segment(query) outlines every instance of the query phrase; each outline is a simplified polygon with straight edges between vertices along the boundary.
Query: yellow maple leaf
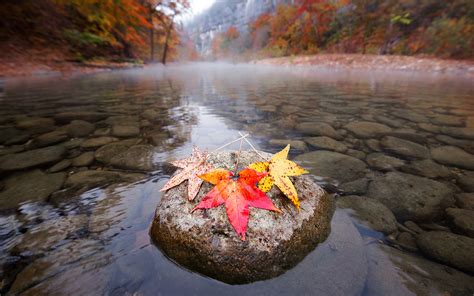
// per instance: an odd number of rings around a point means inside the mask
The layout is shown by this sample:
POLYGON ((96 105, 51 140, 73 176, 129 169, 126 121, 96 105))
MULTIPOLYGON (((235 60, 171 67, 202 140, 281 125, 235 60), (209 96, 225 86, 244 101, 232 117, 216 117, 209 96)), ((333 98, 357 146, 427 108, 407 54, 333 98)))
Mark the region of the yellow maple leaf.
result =
POLYGON ((297 191, 289 177, 294 176, 298 176, 309 172, 294 162, 287 159, 290 145, 287 145, 283 150, 277 153, 267 162, 257 162, 248 166, 258 172, 268 172, 268 175, 259 181, 258 188, 264 192, 268 192, 275 184, 283 193, 283 194, 289 198, 298 209, 300 207, 300 203, 298 199, 297 191))

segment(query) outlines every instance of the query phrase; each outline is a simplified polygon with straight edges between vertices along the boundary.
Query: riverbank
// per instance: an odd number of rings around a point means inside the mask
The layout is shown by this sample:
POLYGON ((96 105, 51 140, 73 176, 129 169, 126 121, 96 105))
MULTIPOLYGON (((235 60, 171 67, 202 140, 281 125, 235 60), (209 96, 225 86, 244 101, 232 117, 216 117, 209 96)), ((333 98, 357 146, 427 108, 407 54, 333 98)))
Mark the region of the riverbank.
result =
POLYGON ((433 58, 408 56, 384 55, 339 54, 321 54, 309 56, 297 56, 274 58, 269 58, 252 61, 252 63, 262 65, 306 66, 312 66, 324 68, 339 69, 376 70, 412 71, 416 71, 432 73, 444 73, 474 77, 474 61, 462 60, 449 60, 433 58))
POLYGON ((69 76, 73 75, 128 68, 143 67, 143 64, 120 62, 112 62, 103 60, 99 60, 79 62, 73 60, 68 54, 63 51, 50 49, 38 49, 34 48, 18 50, 15 46, 11 48, 5 48, 1 51, 9 54, 0 55, 0 78, 13 77, 38 76, 57 75, 69 76))

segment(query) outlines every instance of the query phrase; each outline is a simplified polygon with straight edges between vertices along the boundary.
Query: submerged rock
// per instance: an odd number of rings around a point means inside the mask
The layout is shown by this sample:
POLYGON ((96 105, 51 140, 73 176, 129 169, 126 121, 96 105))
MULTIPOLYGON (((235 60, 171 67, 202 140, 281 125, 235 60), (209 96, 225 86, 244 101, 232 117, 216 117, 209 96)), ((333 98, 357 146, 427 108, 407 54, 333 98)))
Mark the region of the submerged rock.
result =
POLYGON ((83 137, 87 136, 93 132, 95 128, 95 125, 86 121, 82 120, 73 120, 68 124, 59 128, 59 130, 63 131, 66 133, 71 137, 83 137))
POLYGON ((453 232, 454 232, 474 238, 474 211, 470 210, 453 208, 447 208, 446 213, 447 219, 453 232))
POLYGON ((363 178, 349 182, 341 184, 338 188, 342 191, 342 195, 365 195, 367 191, 368 185, 369 180, 366 178, 363 178))
MULTIPOLYGON (((0 148, 0 156, 6 155, 8 154, 12 154, 24 151, 25 149, 26 148, 22 145, 15 145, 17 146, 4 147, 0 148)), ((1 130, 0 132, 1 134, 1 130)))
POLYGON ((467 139, 474 140, 474 131, 470 128, 450 127, 444 127, 440 129, 442 133, 452 137, 457 138, 467 139))
POLYGON ((82 148, 97 148, 105 145, 110 143, 118 141, 120 139, 113 137, 109 137, 103 136, 105 137, 100 137, 92 138, 85 140, 81 145, 82 148))
POLYGON ((68 135, 63 132, 56 130, 39 136, 33 140, 31 146, 36 148, 48 146, 66 141, 68 139, 68 135))
POLYGON ((464 125, 464 118, 462 117, 450 115, 444 115, 438 114, 430 120, 434 124, 444 126, 455 126, 459 127, 464 125))
POLYGON ((107 117, 107 114, 105 113, 86 111, 70 111, 72 112, 67 112, 59 113, 55 115, 55 119, 59 122, 63 123, 67 123, 72 121, 75 120, 81 120, 89 122, 94 122, 98 121, 107 117))
POLYGON ((359 179, 365 176, 366 164, 362 161, 356 158, 335 152, 327 151, 316 151, 297 156, 295 160, 300 162, 304 165, 307 166, 312 174, 319 176, 332 178, 342 183, 344 183, 359 179))
MULTIPOLYGON (((97 292, 98 290, 96 281, 105 282, 100 272, 91 272, 110 263, 110 255, 104 251, 104 244, 98 240, 84 239, 76 239, 74 240, 65 240, 64 243, 42 257, 36 259, 18 273, 9 291, 10 295, 44 295, 65 294, 71 295, 76 294, 82 295, 91 294, 91 291, 97 292), (85 272, 94 274, 87 278, 87 286, 80 281, 77 286, 70 283, 77 283, 78 279, 83 279, 85 272)), ((106 292, 100 292, 97 294, 103 294, 106 292)))
POLYGON ((404 248, 409 250, 413 250, 414 251, 418 249, 416 243, 415 237, 412 233, 408 232, 401 232, 397 237, 397 241, 399 245, 400 245, 404 248))
POLYGON ((23 136, 29 138, 30 134, 26 132, 12 127, 8 127, 4 128, 5 127, 0 127, 0 144, 12 144, 10 139, 12 139, 19 136, 23 136))
POLYGON ((423 221, 441 217, 444 213, 445 208, 450 206, 454 203, 453 190, 448 186, 440 182, 429 179, 407 174, 395 172, 391 172, 382 176, 376 177, 374 181, 370 183, 368 191, 368 197, 376 199, 386 205, 395 215, 401 221, 411 220, 416 221, 423 221))
POLYGON ((306 134, 316 136, 326 136, 337 140, 342 139, 341 135, 330 125, 326 123, 320 122, 305 122, 298 124, 295 128, 296 130, 304 134, 306 134))
POLYGON ((474 170, 474 155, 470 154, 459 148, 452 146, 444 146, 431 149, 431 153, 434 160, 435 160, 439 163, 443 164, 467 169, 474 170))
POLYGON ((343 152, 347 151, 348 147, 342 142, 337 141, 331 138, 324 136, 320 137, 317 137, 305 138, 305 141, 311 146, 321 149, 325 150, 329 150, 339 152, 343 152))
POLYGON ((305 142, 300 140, 296 140, 276 139, 271 139, 269 142, 270 145, 280 147, 284 147, 289 144, 290 144, 291 148, 294 149, 302 151, 304 151, 308 148, 305 142))
POLYGON ((118 168, 134 170, 147 171, 152 171, 157 168, 157 164, 153 159, 155 148, 150 145, 135 145, 111 157, 108 163, 113 166, 118 168))
POLYGON ((474 141, 471 140, 457 139, 444 135, 439 135, 435 137, 436 139, 444 144, 455 146, 456 146, 464 150, 469 153, 474 154, 474 141))
POLYGON ((381 144, 383 149, 388 152, 393 154, 402 156, 402 157, 422 159, 429 158, 429 150, 425 146, 406 140, 390 136, 382 138, 381 144))
POLYGON ((11 170, 19 170, 23 169, 37 166, 56 162, 62 158, 62 156, 66 153, 66 149, 62 146, 52 146, 44 148, 4 156, 0 158, 0 170, 10 171, 11 170))
POLYGON ((60 189, 63 184, 66 177, 65 173, 46 174, 39 170, 34 170, 29 172, 13 174, 5 179, 5 187, 3 191, 0 191, 0 209, 10 209, 15 208, 23 202, 28 201, 43 201, 47 199, 50 194, 60 189))
POLYGON ((122 125, 116 124, 118 125, 113 125, 111 131, 112 136, 119 137, 134 137, 139 135, 140 134, 140 130, 138 126, 136 125, 122 125))
POLYGON ((392 113, 393 116, 411 121, 417 123, 425 123, 429 122, 429 119, 425 116, 419 113, 405 109, 401 110, 397 110, 397 111, 392 113))
POLYGON ((422 160, 412 161, 409 165, 404 165, 401 169, 402 171, 407 173, 414 174, 430 178, 447 178, 453 175, 447 167, 438 164, 428 159, 424 159, 426 160, 422 160))
POLYGON ((94 152, 85 152, 72 160, 72 166, 78 167, 83 166, 88 166, 93 163, 94 159, 94 152))
POLYGON ((36 117, 28 117, 17 120, 16 127, 20 129, 25 130, 31 133, 45 133, 51 131, 55 129, 55 125, 54 127, 55 122, 54 120, 50 118, 36 117))
POLYGON ((70 160, 66 159, 63 160, 57 163, 47 170, 49 173, 53 173, 61 171, 71 166, 72 164, 72 162, 70 160))
POLYGON ((29 255, 38 255, 47 252, 57 246, 71 234, 83 228, 87 227, 88 217, 85 215, 73 215, 71 216, 64 216, 54 219, 45 221, 29 229, 25 234, 21 236, 21 240, 14 248, 15 253, 19 253, 28 252, 29 255))
POLYGON ((337 199, 337 206, 344 209, 348 208, 354 210, 354 216, 364 225, 376 231, 382 232, 386 234, 391 234, 397 230, 397 222, 392 212, 384 205, 376 200, 361 196, 345 196, 337 199))
POLYGON ((457 179, 457 181, 460 187, 464 190, 468 192, 474 192, 474 172, 469 172, 465 175, 459 176, 457 179))
POLYGON ((81 171, 69 176, 65 183, 65 187, 82 188, 91 188, 96 186, 100 186, 112 183, 129 182, 134 182, 141 179, 145 176, 141 174, 131 173, 125 173, 110 171, 99 171, 87 170, 85 171, 81 171))
POLYGON ((391 128, 385 125, 378 123, 372 122, 359 121, 355 122, 352 122, 346 125, 344 128, 348 130, 352 133, 357 137, 362 138, 375 138, 382 134, 386 133, 391 131, 391 128))
POLYGON ((467 295, 471 295, 474 291, 474 283, 471 276, 444 265, 431 261, 419 256, 398 250, 388 246, 377 244, 371 244, 366 247, 368 266, 368 273, 364 295, 467 295))
POLYGON ((374 153, 368 155, 366 161, 369 166, 381 171, 393 171, 400 167, 404 165, 405 162, 403 160, 390 156, 388 156, 382 153, 374 153))
POLYGON ((464 193, 456 195, 456 205, 461 208, 463 209, 474 210, 474 193, 464 193))
POLYGON ((468 237, 441 231, 424 232, 417 237, 417 244, 420 250, 427 256, 441 262, 472 274, 474 271, 474 239, 468 237))
MULTIPOLYGON (((269 196, 277 207, 283 210, 282 214, 259 209, 252 209, 248 226, 246 242, 240 239, 228 221, 224 206, 190 214, 193 208, 212 187, 208 184, 204 184, 194 202, 188 202, 186 198, 187 186, 186 182, 166 192, 162 197, 156 212, 151 231, 152 238, 163 251, 172 259, 190 269, 228 283, 241 284, 271 278, 281 274, 298 263, 319 243, 325 240, 329 233, 330 223, 334 208, 333 198, 327 194, 307 176, 295 177, 295 184, 302 207, 299 212, 275 186, 269 193, 269 196)), ((217 167, 234 169, 235 153, 220 152, 211 154, 210 161, 217 167)), ((242 152, 240 158, 241 168, 260 159, 254 152, 242 152)))

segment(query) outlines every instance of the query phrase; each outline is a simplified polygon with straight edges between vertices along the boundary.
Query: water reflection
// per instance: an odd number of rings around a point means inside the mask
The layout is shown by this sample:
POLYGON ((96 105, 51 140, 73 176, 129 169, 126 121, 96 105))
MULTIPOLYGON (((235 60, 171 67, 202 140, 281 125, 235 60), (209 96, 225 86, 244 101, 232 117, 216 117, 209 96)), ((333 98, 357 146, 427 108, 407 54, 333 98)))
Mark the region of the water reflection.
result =
MULTIPOLYGON (((97 74, 72 79, 6 80, 0 107, 0 199, 10 199, 8 205, 0 209, 0 273, 2 293, 34 295, 67 294, 134 294, 143 295, 210 294, 244 294, 255 295, 276 294, 379 295, 398 290, 403 294, 427 295, 432 293, 471 294, 474 289, 471 276, 452 268, 428 260, 416 249, 410 254, 398 238, 401 233, 414 231, 400 218, 396 236, 383 235, 364 223, 354 225, 351 216, 340 210, 335 214, 330 238, 295 268, 278 278, 242 286, 229 286, 182 269, 165 258, 150 242, 148 231, 160 195, 158 191, 172 172, 167 163, 171 160, 187 156, 194 144, 211 150, 239 137, 239 132, 250 132, 257 147, 272 152, 279 151, 285 142, 292 141, 292 157, 297 157, 326 182, 338 183, 342 195, 374 195, 369 185, 391 172, 409 175, 407 182, 429 179, 449 187, 449 198, 474 191, 472 168, 474 107, 473 88, 469 81, 441 76, 423 76, 412 74, 393 74, 314 71, 310 69, 257 68, 250 66, 196 66, 190 65, 97 74), (34 191, 20 192, 35 202, 11 202, 13 188, 21 188, 29 184, 47 192, 40 199, 34 191), (62 147, 33 162, 22 153, 50 147, 62 147), (54 173, 66 180, 59 186, 52 186, 52 167, 62 163, 54 173), (33 183, 27 183, 20 177, 40 168, 33 183), (447 146, 459 155, 436 153, 437 149, 447 146), (15 162, 5 167, 5 158, 16 158, 15 162)), ((450 231, 451 225, 437 219, 417 222, 424 230, 437 229, 450 231)), ((411 221, 427 208, 411 211, 411 221)), ((453 201, 448 206, 462 207, 453 201)), ((404 193, 411 193, 410 189, 402 188, 404 193)), ((399 215, 395 207, 389 209, 399 215)))

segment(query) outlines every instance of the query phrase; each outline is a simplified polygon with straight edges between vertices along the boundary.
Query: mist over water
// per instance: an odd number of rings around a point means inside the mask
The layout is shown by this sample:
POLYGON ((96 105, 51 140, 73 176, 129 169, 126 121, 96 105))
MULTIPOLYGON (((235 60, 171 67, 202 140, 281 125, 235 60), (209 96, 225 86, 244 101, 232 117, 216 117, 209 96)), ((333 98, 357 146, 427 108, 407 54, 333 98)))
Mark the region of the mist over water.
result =
MULTIPOLYGON (((273 153, 283 148, 282 142, 294 142, 290 158, 300 160, 322 184, 330 184, 346 195, 342 185, 360 179, 375 180, 390 172, 405 172, 450 186, 456 194, 469 191, 458 182, 460 176, 472 176, 472 169, 461 167, 447 157, 441 167, 448 172, 445 177, 413 167, 417 159, 381 146, 386 133, 397 139, 418 141, 427 150, 449 145, 463 148, 468 153, 474 153, 473 139, 460 139, 447 132, 453 127, 461 127, 474 132, 474 86, 471 81, 456 76, 402 72, 371 72, 308 68, 290 68, 241 64, 197 64, 160 66, 67 78, 51 77, 6 80, 0 97, 0 114, 2 130, 14 128, 16 122, 32 117, 54 119, 56 130, 65 125, 57 114, 76 112, 99 112, 105 115, 96 121, 91 136, 78 137, 82 140, 98 137, 116 124, 126 122, 139 127, 139 133, 119 139, 153 147, 153 169, 144 171, 136 168, 123 169, 95 160, 84 166, 64 168, 68 176, 84 170, 115 171, 121 174, 140 173, 139 179, 90 186, 86 192, 67 190, 59 196, 56 192, 41 201, 18 201, 18 210, 0 207, 0 277, 6 279, 1 291, 31 295, 65 294, 186 295, 194 294, 217 295, 380 295, 399 291, 402 295, 431 293, 472 294, 472 276, 424 257, 419 250, 407 251, 391 238, 352 218, 350 211, 336 210, 330 237, 293 269, 274 279, 238 286, 231 286, 183 269, 166 258, 150 240, 149 227, 161 195, 159 191, 173 171, 168 162, 189 155, 193 145, 212 150, 239 137, 239 132, 250 133, 252 141, 259 149, 273 153), (361 172, 349 173, 347 162, 332 162, 336 169, 324 171, 312 157, 317 151, 328 151, 349 157, 351 161, 364 162, 361 172), (336 133, 338 146, 324 147, 314 142, 319 133, 310 127, 328 124, 336 133), (361 121, 383 124, 388 130, 362 137, 347 128, 348 124, 361 121), (399 160, 390 164, 368 161, 373 154, 390 156, 399 160)), ((11 172, 2 172, 0 181, 8 186, 19 174, 38 169, 45 173, 53 164, 11 172)), ((100 147, 85 148, 69 146, 64 158, 72 158, 83 152, 96 152, 100 147)), ((7 150, 38 138, 32 133, 26 141, 0 147, 1 156, 19 153, 7 150)), ((68 139, 53 145, 62 145, 72 140, 68 139)), ((425 160, 439 164, 428 155, 425 160)), ((445 228, 444 221, 433 221, 445 228)), ((239 149, 237 143, 228 149, 239 149)))

